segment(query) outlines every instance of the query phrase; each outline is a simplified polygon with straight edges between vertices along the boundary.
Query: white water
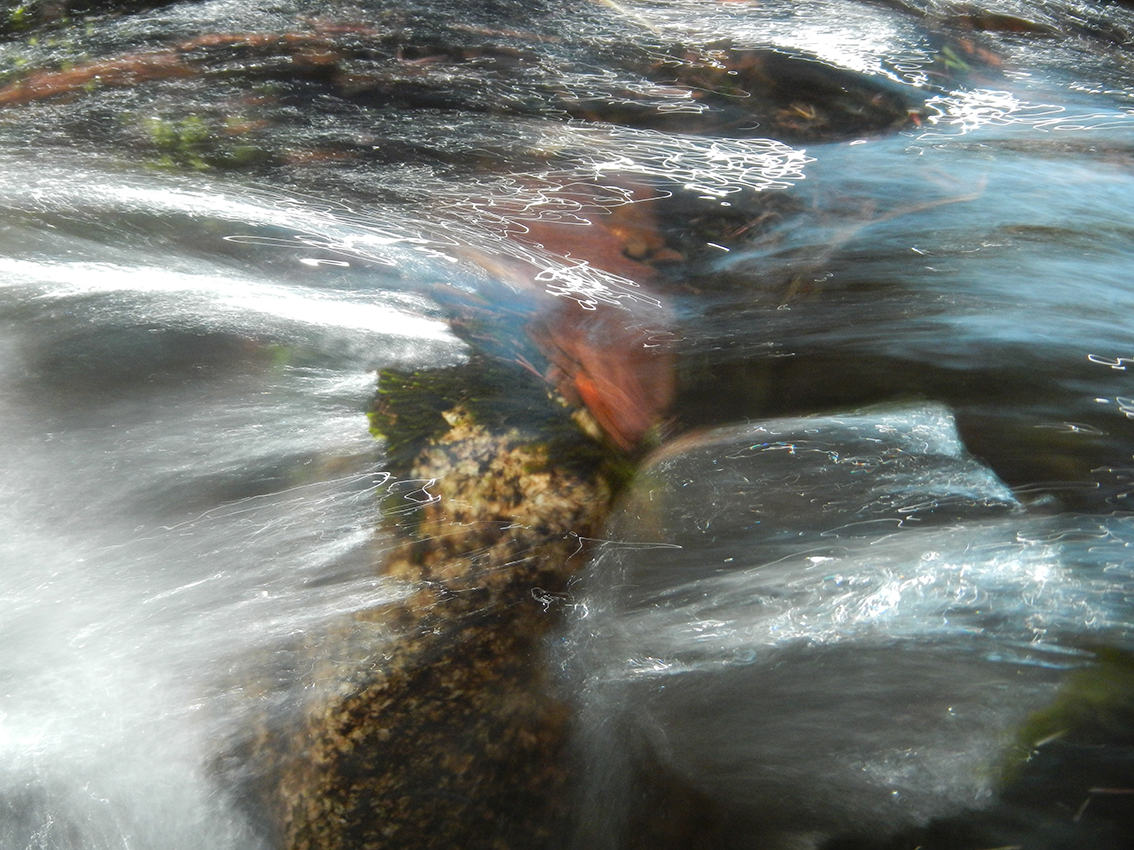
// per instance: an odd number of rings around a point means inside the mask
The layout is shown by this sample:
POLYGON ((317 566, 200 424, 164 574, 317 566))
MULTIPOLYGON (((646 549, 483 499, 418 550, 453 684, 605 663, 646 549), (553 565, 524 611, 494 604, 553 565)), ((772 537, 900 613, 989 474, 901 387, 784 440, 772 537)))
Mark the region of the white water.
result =
MULTIPOLYGON (((219 255, 225 238, 269 222, 281 232, 328 234, 328 215, 297 201, 282 207, 269 197, 238 197, 222 186, 181 191, 159 178, 122 180, 113 173, 83 175, 100 191, 58 191, 75 173, 60 168, 53 191, 36 203, 93 222, 125 217, 139 204, 155 222, 165 214, 196 225, 207 215, 214 227, 215 260, 155 247, 145 235, 123 229, 105 242, 27 225, 12 208, 31 196, 8 175, 0 280, 3 355, 0 359, 0 441, 5 449, 0 518, 0 848, 251 848, 259 845, 206 770, 257 703, 241 706, 240 690, 275 668, 285 670, 297 639, 350 612, 397 596, 373 575, 377 495, 386 487, 379 446, 369 435, 364 414, 375 389, 374 368, 391 363, 437 364, 461 358, 463 347, 414 294, 378 289, 372 267, 360 287, 342 264, 307 264, 328 255, 305 245, 275 251, 270 267, 219 255)), ((346 228, 337 235, 377 241, 373 232, 346 228)), ((280 693, 258 699, 286 699, 292 683, 282 680, 280 693)), ((40 167, 37 186, 48 184, 51 171, 40 167)))

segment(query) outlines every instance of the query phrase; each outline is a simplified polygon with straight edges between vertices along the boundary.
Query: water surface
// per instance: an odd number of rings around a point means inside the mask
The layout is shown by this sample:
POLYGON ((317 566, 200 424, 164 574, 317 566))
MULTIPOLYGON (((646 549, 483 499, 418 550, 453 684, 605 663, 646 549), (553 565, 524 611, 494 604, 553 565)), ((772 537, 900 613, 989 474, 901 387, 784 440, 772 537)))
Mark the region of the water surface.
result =
MULTIPOLYGON (((995 805, 1000 748, 1063 694, 1074 671, 1108 669, 1098 652, 1129 652, 1129 521, 1134 449, 1131 301, 1134 93, 1129 51, 1134 15, 1119 3, 1005 3, 986 10, 916 2, 529 4, 258 4, 221 0, 7 29, 0 56, 0 437, 5 448, 0 541, 0 846, 16 848, 261 848, 269 843, 216 762, 262 716, 292 712, 306 699, 306 648, 341 618, 406 592, 376 576, 378 503, 394 486, 366 420, 378 367, 459 363, 469 350, 447 324, 455 304, 478 303, 503 351, 547 305, 615 306, 629 317, 668 315, 656 339, 676 351, 681 390, 662 433, 741 427, 696 444, 657 517, 622 508, 592 574, 577 590, 567 681, 577 684, 584 718, 613 717, 646 743, 605 763, 607 726, 583 727, 582 841, 614 843, 643 816, 631 802, 595 811, 594 796, 657 760, 682 796, 721 814, 717 846, 756 846, 768 829, 813 845, 907 829, 995 805), (847 416, 877 403, 896 403, 940 442, 927 469, 897 465, 891 482, 914 506, 938 500, 968 508, 910 534, 827 534, 861 520, 858 478, 840 501, 829 454, 811 455, 800 511, 773 505, 754 539, 748 523, 767 495, 725 462, 761 422, 822 412, 847 416), (665 251, 606 250, 610 219, 638 208, 665 251), (718 512, 740 534, 726 546, 706 531, 718 512), (947 688, 959 687, 954 727, 939 726, 947 688), (621 569, 634 587, 609 589, 621 569)), ((1128 847, 1107 828, 1130 814, 1104 806, 1088 766, 1081 782, 1026 814, 1024 833, 1056 846, 1079 819, 1099 846, 1128 847)), ((1116 733, 1096 745, 1115 757, 1107 787, 1130 788, 1129 743, 1116 733)))

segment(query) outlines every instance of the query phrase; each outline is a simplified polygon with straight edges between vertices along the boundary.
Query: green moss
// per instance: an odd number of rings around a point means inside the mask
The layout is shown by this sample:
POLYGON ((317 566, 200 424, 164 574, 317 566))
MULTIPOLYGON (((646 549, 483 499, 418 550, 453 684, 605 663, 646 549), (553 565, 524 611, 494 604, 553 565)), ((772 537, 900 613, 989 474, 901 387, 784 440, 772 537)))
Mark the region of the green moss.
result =
POLYGON ((279 369, 289 365, 292 361, 294 356, 294 351, 292 347, 276 343, 269 343, 264 346, 264 350, 269 357, 274 368, 279 369))
POLYGON ((972 70, 971 66, 957 55, 955 51, 949 46, 945 46, 940 50, 941 62, 946 68, 963 73, 967 73, 972 70))
POLYGON ((178 127, 178 140, 181 146, 187 148, 204 145, 209 142, 211 133, 207 123, 200 117, 196 115, 189 115, 180 121, 178 127))
POLYGON ((160 149, 167 150, 177 148, 179 143, 178 135, 174 123, 158 117, 148 117, 143 124, 144 128, 152 144, 160 149))
POLYGON ((451 427, 442 414, 459 406, 466 410, 474 422, 494 434, 513 429, 532 435, 533 445, 545 445, 549 462, 586 475, 602 475, 614 489, 620 489, 632 473, 633 463, 623 455, 587 435, 572 418, 571 410, 550 395, 548 384, 518 363, 477 355, 464 364, 443 369, 404 371, 390 368, 379 373, 379 389, 369 417, 371 434, 386 441, 387 467, 396 476, 405 477, 422 451, 451 427))
POLYGON ((161 168, 203 170, 215 168, 243 167, 272 160, 268 152, 244 141, 237 143, 226 130, 234 119, 230 116, 218 118, 216 128, 207 116, 191 114, 178 119, 150 115, 140 120, 134 115, 127 120, 140 128, 143 136, 154 151, 154 162, 161 168))
POLYGON ((1068 674, 1054 700, 1046 707, 1031 714, 1021 727, 1009 754, 1003 775, 1006 785, 1017 781, 1027 769, 1036 752, 1051 744, 1083 746, 1134 746, 1134 653, 1112 647, 1094 649, 1095 662, 1068 674))
POLYGON ((20 2, 8 10, 7 21, 7 30, 10 32, 17 32, 29 28, 35 21, 38 16, 38 9, 37 4, 20 2))
POLYGON ((1048 707, 1032 715, 1021 731, 1021 742, 1033 748, 1043 741, 1070 735, 1084 743, 1108 739, 1117 733, 1134 734, 1130 721, 1134 719, 1134 654, 1110 647, 1096 650, 1096 663, 1071 673, 1063 685, 1056 700, 1048 707))
POLYGON ((203 155, 211 145, 211 132, 205 121, 198 116, 190 115, 176 122, 154 117, 147 119, 146 126, 151 143, 160 151, 159 162, 163 165, 188 166, 201 171, 209 166, 203 155))

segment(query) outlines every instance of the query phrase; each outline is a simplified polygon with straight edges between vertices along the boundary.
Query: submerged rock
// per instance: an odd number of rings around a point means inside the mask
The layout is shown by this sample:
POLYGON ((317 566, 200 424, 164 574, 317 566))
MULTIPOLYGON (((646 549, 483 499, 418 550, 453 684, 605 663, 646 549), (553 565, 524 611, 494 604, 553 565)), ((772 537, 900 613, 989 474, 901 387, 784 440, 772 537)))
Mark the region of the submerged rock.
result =
POLYGON ((928 405, 779 420, 722 429, 674 442, 647 462, 612 518, 608 547, 581 578, 571 639, 563 654, 576 665, 581 759, 586 763, 578 848, 964 848, 1002 846, 1127 848, 1132 812, 1115 803, 1134 780, 1128 725, 1131 701, 1128 654, 1134 643, 1122 591, 1134 578, 1126 551, 1134 540, 1130 517, 1030 516, 991 471, 965 453, 947 409, 928 405), (1100 801, 1111 806, 1096 819, 1085 815, 1100 801))
POLYGON ((382 555, 383 573, 408 584, 403 603, 360 615, 317 646, 313 685, 320 693, 296 725, 268 736, 254 761, 267 762, 264 785, 283 845, 294 850, 345 848, 532 848, 558 845, 565 833, 568 808, 567 709, 547 668, 544 642, 549 629, 560 622, 561 595, 571 574, 583 565, 622 475, 622 463, 574 425, 568 409, 549 398, 544 385, 521 367, 474 361, 468 365, 427 373, 384 372, 373 426, 390 441, 392 461, 409 492, 386 507, 394 547, 382 555), (367 642, 359 651, 363 663, 341 664, 342 646, 367 642), (506 392, 507 404, 493 403, 506 392))

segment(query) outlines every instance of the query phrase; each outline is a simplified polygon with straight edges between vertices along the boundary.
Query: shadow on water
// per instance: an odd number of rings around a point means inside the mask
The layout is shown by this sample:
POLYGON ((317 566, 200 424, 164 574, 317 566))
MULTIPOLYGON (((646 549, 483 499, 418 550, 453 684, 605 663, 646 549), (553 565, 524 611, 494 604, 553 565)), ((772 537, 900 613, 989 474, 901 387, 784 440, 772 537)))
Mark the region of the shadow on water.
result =
MULTIPOLYGON (((474 349, 542 374, 621 444, 660 443, 617 506, 590 566, 565 596, 532 597, 569 620, 550 653, 575 714, 575 794, 561 834, 509 840, 508 847, 966 850, 1134 846, 1131 498, 1134 487, 1133 294, 1134 15, 1125 3, 770 2, 416 3, 90 3, 7 3, 0 23, 0 432, 6 456, 0 494, 0 848, 273 848, 282 832, 247 789, 265 780, 239 757, 356 674, 381 668, 402 633, 365 612, 397 608, 414 590, 374 569, 393 546, 378 526, 379 505, 430 497, 429 483, 395 480, 367 426, 376 370, 463 364, 474 349), (636 397, 628 373, 657 379, 636 397)), ((438 834, 411 846, 453 846, 438 834)))

